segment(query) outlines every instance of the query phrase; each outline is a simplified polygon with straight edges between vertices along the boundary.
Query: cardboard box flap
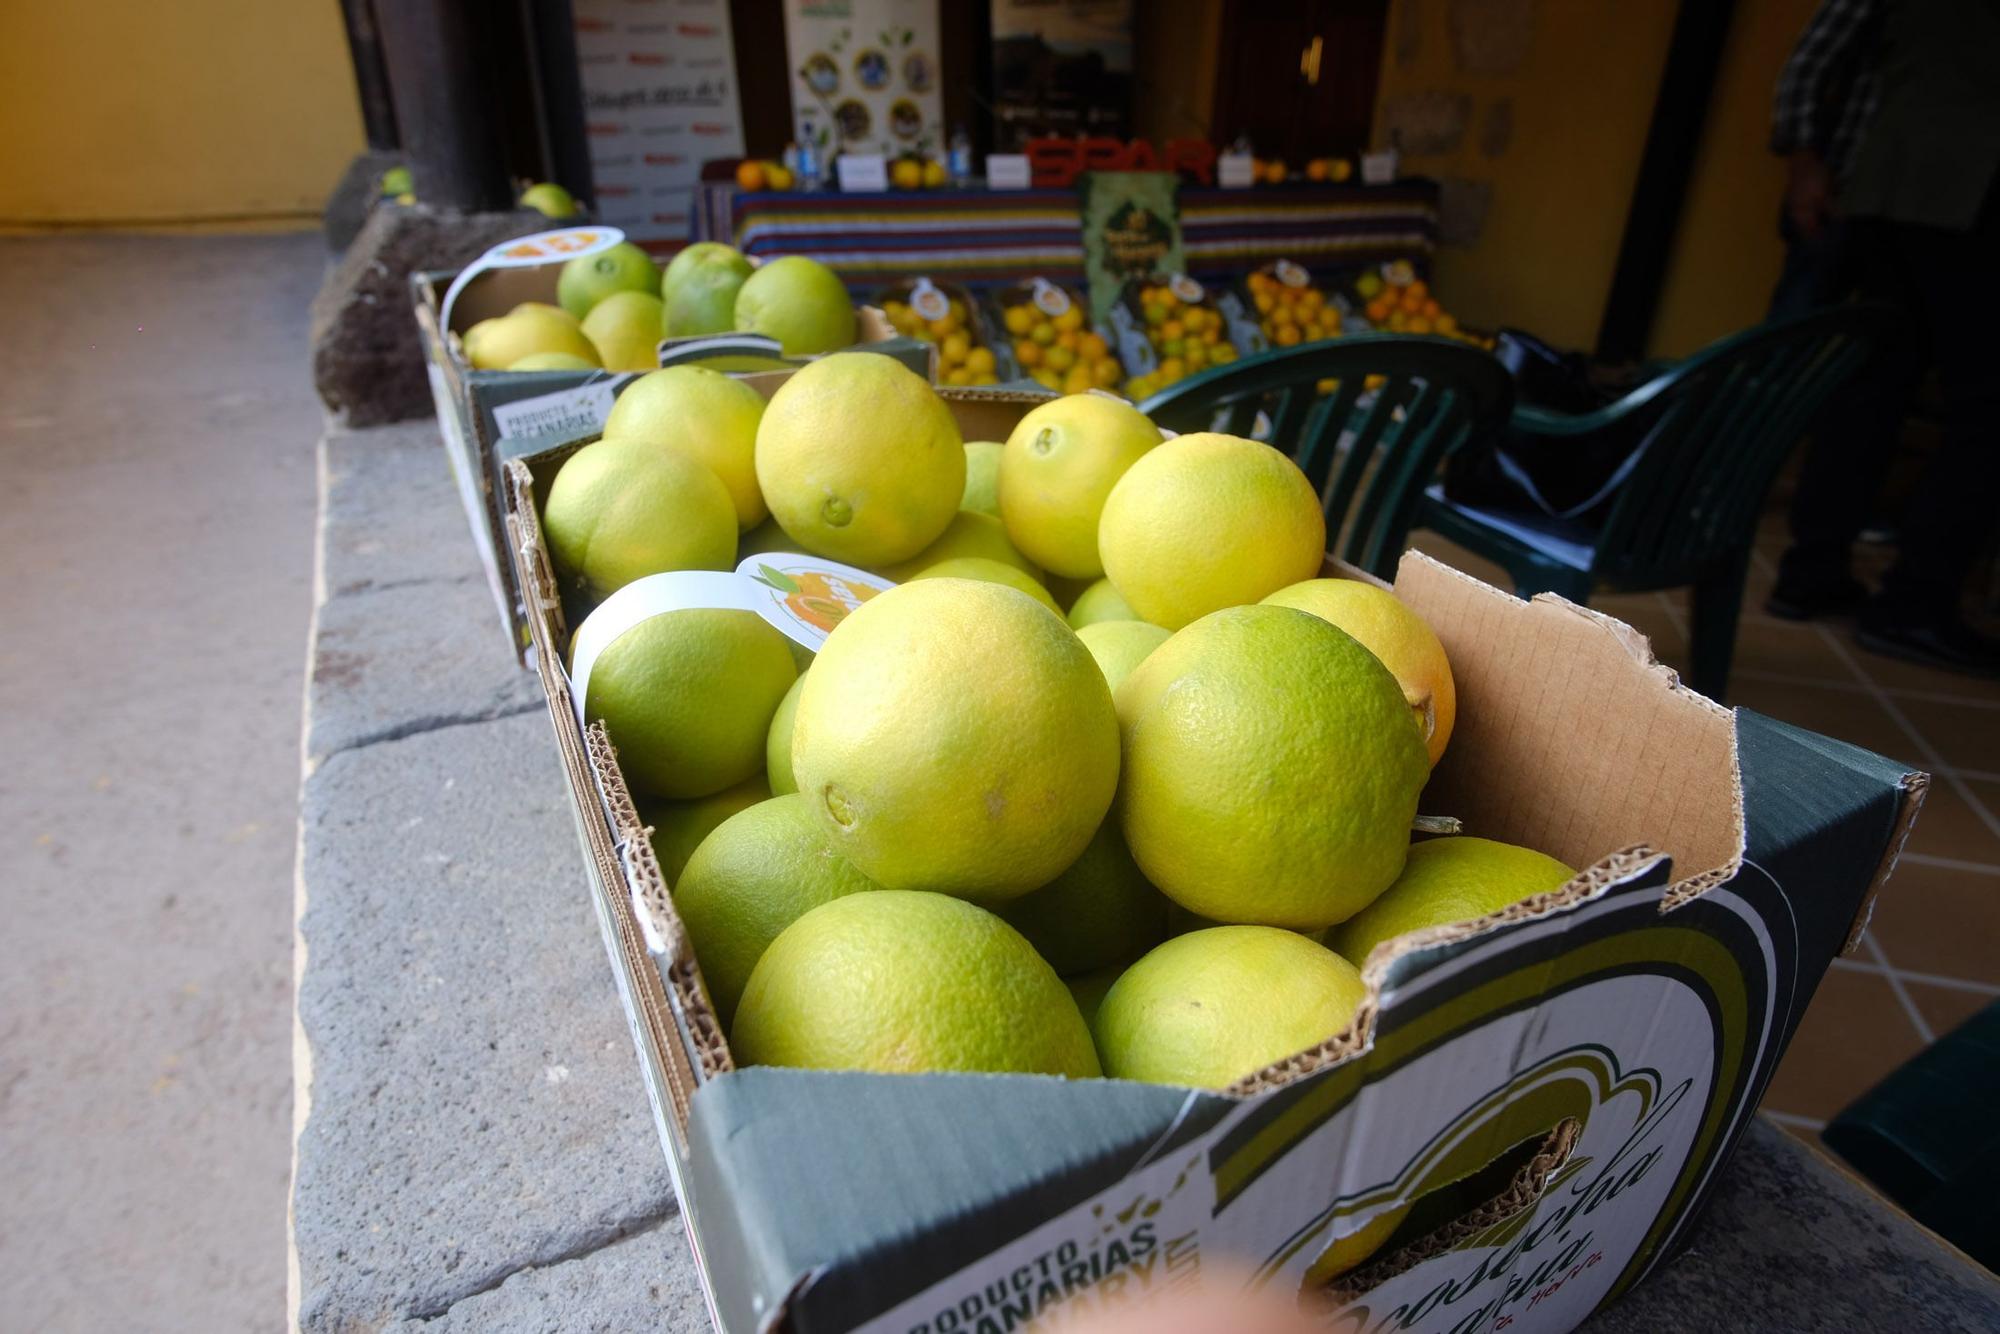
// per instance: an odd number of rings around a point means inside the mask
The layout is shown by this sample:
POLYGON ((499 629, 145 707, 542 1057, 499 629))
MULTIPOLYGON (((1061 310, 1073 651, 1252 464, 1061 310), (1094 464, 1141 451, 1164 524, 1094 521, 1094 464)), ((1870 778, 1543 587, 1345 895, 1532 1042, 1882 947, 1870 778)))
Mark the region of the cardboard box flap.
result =
POLYGON ((860 1321, 919 1291, 932 1279, 984 1257, 1001 1241, 1094 1194, 1220 1117, 1232 1105, 1222 1098, 1136 1083, 1020 1075, 879 1075, 752 1067, 700 1087, 689 1123, 691 1183, 703 1232, 721 1228, 739 1244, 706 1248, 713 1293, 726 1327, 746 1330, 774 1325, 785 1297, 813 1289, 813 1309, 860 1321))
POLYGON ((1671 670, 1656 663, 1644 638, 1613 619, 1547 594, 1526 603, 1413 551, 1402 558, 1394 591, 1437 630, 1453 668, 1458 712, 1452 741, 1423 796, 1422 813, 1458 817, 1466 833, 1530 846, 1576 867, 1589 867, 1615 849, 1641 843, 1672 856, 1676 877, 1671 902, 1729 878, 1745 847, 1733 720, 1728 711, 1680 685, 1671 670), (1513 781, 1526 773, 1539 776, 1536 783, 1513 781))
POLYGON ((1800 930, 1813 934, 1800 945, 1821 960, 1853 949, 1869 922, 1875 897, 1893 869, 1928 788, 1929 775, 1855 746, 1797 728, 1748 710, 1738 710, 1738 731, 1745 790, 1749 860, 1788 894, 1808 893, 1857 906, 1837 914, 1810 913, 1800 930))

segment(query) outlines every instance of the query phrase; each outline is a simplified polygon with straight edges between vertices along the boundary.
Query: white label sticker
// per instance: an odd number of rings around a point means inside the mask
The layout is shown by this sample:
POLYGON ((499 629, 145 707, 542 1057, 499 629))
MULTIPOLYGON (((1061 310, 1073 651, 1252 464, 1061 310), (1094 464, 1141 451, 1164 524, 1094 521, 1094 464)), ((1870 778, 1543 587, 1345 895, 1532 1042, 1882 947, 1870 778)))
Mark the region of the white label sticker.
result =
POLYGON ((1072 303, 1068 293, 1058 286, 1038 277, 1033 280, 1033 303, 1045 313, 1053 317, 1060 316, 1070 309, 1072 303))
POLYGON ((563 228, 524 236, 499 243, 461 271, 451 283, 440 305, 439 326, 441 331, 451 329, 450 314, 458 296, 478 274, 497 268, 540 266, 597 253, 623 241, 624 233, 617 228, 602 225, 563 228))
POLYGON ((620 384, 630 377, 618 377, 517 401, 494 408, 493 415, 498 434, 504 438, 558 433, 580 435, 600 430, 607 419, 620 384))
POLYGON ((1310 283, 1309 275, 1303 267, 1288 259, 1280 259, 1274 267, 1275 275, 1282 284, 1294 288, 1304 288, 1310 283))
POLYGON ((926 320, 937 320, 945 318, 949 313, 949 300, 945 293, 936 287, 928 277, 919 277, 914 284, 909 300, 910 308, 926 320))
POLYGON ((1175 296, 1185 303, 1198 303, 1202 301, 1206 291, 1200 283, 1184 273, 1176 273, 1168 281, 1168 286, 1175 296))

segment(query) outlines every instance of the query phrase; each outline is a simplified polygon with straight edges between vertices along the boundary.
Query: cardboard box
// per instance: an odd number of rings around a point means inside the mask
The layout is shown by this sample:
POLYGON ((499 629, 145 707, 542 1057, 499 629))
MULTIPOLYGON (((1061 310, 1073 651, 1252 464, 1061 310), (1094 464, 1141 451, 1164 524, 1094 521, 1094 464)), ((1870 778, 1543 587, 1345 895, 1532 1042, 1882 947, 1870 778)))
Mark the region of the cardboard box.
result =
MULTIPOLYGON (((450 329, 444 327, 441 304, 456 274, 448 271, 413 274, 411 288, 443 443, 500 619, 514 649, 526 661, 532 650, 513 560, 501 557, 504 519, 500 468, 505 459, 600 429, 618 393, 642 372, 586 371, 512 372, 474 369, 465 359, 458 336, 480 320, 503 315, 523 301, 554 302, 559 265, 491 269, 466 286, 450 312, 450 329)), ((857 308, 857 344, 890 353, 930 378, 934 353, 930 346, 899 336, 877 308, 857 308)), ((662 363, 711 358, 728 351, 733 337, 662 340, 662 363)), ((771 355, 768 341, 744 335, 741 365, 759 369, 785 363, 771 355)))
MULTIPOLYGON (((576 443, 507 463, 508 529, 529 599, 536 660, 574 800, 590 885, 717 1327, 727 1330, 886 1331, 909 1334, 1018 1329, 1066 1298, 1071 1311, 1210 1275, 1236 1274, 1290 1295, 1331 1239, 1414 1200, 1388 1245, 1312 1299, 1333 1303, 1329 1329, 1565 1331, 1640 1280, 1681 1242, 1752 1113, 1829 960, 1854 943, 1915 815, 1927 778, 1865 751, 1708 701, 1682 687, 1629 626, 1550 596, 1527 604, 1412 552, 1394 587, 1442 636, 1458 679, 1459 723, 1421 808, 1587 868, 1565 887, 1469 925, 1438 929, 1379 950, 1363 970, 1372 992, 1354 1028, 1218 1094, 1117 1081, 1010 1075, 891 1075, 734 1067, 603 727, 578 725, 562 661, 566 615, 539 530, 536 500, 576 443)), ((944 391, 967 438, 1001 439, 1032 397, 944 391)), ((752 377, 766 394, 785 377, 752 377)))

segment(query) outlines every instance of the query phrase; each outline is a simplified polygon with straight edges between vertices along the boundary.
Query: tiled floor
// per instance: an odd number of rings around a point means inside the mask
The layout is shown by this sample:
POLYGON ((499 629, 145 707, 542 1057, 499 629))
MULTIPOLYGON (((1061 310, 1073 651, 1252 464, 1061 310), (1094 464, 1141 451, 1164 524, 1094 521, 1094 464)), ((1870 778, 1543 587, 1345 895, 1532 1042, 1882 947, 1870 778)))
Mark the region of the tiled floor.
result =
MULTIPOLYGON (((1871 927, 1854 956, 1833 961, 1767 1095, 1763 1108, 1796 1132, 1810 1135, 1900 1063, 2000 995, 2000 683, 1977 681, 1871 655, 1854 645, 1851 622, 1836 620, 1803 625, 1771 619, 1761 609, 1784 544, 1782 527, 1772 519, 1762 533, 1745 600, 1728 701, 1877 751, 1933 774, 1929 795, 1895 875, 1879 899, 1871 927)), ((1686 669, 1686 593, 1603 596, 1592 604, 1649 634, 1660 661, 1686 669)), ((1509 584, 1498 569, 1427 533, 1412 539, 1419 548, 1504 587, 1509 584)), ((1861 574, 1877 573, 1885 554, 1863 551, 1861 574)))

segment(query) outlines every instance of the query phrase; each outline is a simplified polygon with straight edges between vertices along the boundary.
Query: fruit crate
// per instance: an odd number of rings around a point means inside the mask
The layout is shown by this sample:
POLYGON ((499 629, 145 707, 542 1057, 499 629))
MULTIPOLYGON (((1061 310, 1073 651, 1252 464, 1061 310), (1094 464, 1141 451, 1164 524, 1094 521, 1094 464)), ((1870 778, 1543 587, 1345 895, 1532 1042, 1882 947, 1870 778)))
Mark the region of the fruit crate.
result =
POLYGON ((1079 292, 1040 277, 1005 287, 994 296, 1003 329, 1009 341, 1007 352, 1013 373, 1058 393, 1082 392, 1094 388, 1116 392, 1134 371, 1120 360, 1109 331, 1089 324, 1087 299, 1079 292))
MULTIPOLYGON (((1488 917, 1378 947, 1362 973, 1369 991, 1352 1028, 1218 1093, 1108 1079, 737 1068, 605 728, 579 720, 564 657, 570 620, 540 531, 539 499, 582 438, 505 462, 507 529, 597 912, 716 1328, 908 1331, 1018 1327, 1056 1303, 1113 1304, 1200 1273, 1242 1273, 1268 1291, 1297 1292, 1330 1241, 1412 1206, 1375 1255, 1312 1293, 1353 1327, 1569 1329, 1645 1276, 1683 1243, 1831 958, 1854 945, 1920 804, 1926 777, 1864 751, 1709 701, 1682 687, 1630 626, 1548 595, 1527 603, 1411 552, 1392 587, 1441 637, 1458 679, 1458 730, 1427 791, 1426 808, 1585 868, 1566 884, 1488 917)), ((942 389, 965 439, 1002 439, 1039 397, 942 389)), ((767 397, 787 377, 748 377, 767 397)))
POLYGON ((1118 356, 1128 369, 1140 368, 1126 384, 1124 392, 1136 402, 1214 365, 1226 364, 1241 356, 1266 350, 1268 345, 1252 311, 1237 293, 1221 285, 1205 284, 1183 273, 1130 280, 1110 313, 1109 322, 1118 356))
POLYGON ((960 387, 990 387, 999 383, 998 343, 979 301, 969 289, 956 283, 936 283, 925 276, 884 288, 877 294, 875 304, 883 313, 890 327, 901 335, 932 344, 938 348, 937 383, 960 387))
MULTIPOLYGON (((504 543, 502 462, 508 455, 601 427, 620 391, 641 373, 606 371, 499 371, 474 369, 466 360, 459 335, 480 320, 504 313, 523 301, 554 301, 558 266, 490 269, 458 295, 446 326, 442 303, 458 272, 430 271, 412 275, 411 291, 442 441, 475 545, 512 651, 530 666, 531 647, 523 597, 512 560, 501 556, 504 543)), ((858 345, 887 351, 928 376, 933 374, 930 349, 900 337, 875 306, 856 308, 858 345)), ((714 338, 661 340, 663 365, 677 361, 677 353, 704 360, 715 351, 736 348, 744 359, 739 365, 765 368, 775 364, 770 347, 723 334, 714 338)))

